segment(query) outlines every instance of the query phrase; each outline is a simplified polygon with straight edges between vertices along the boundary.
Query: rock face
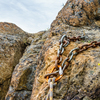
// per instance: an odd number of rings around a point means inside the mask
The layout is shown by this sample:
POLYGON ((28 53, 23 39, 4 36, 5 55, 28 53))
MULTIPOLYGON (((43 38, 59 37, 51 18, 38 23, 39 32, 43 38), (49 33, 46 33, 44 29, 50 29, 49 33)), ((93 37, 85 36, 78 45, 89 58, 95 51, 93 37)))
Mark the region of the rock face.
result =
MULTIPOLYGON (((12 77, 8 92, 6 96, 6 100, 19 100, 20 97, 20 100, 30 100, 31 93, 32 91, 32 87, 34 80, 36 68, 37 67, 38 55, 46 38, 45 31, 44 32, 40 32, 36 34, 34 34, 34 36, 31 42, 31 45, 26 48, 24 53, 18 64, 16 65, 14 70, 12 74, 12 77)), ((29 38, 28 40, 30 40, 29 38)))
MULTIPOLYGON (((99 94, 100 92, 100 78, 99 80, 100 74, 100 64, 99 66, 100 60, 100 48, 99 46, 95 48, 91 48, 79 54, 73 58, 69 66, 68 67, 65 71, 63 77, 58 81, 56 86, 54 86, 54 100, 90 100, 84 98, 90 98, 93 100, 99 100, 100 96, 99 94)), ((44 80, 44 75, 50 72, 50 70, 54 65, 55 67, 55 62, 57 55, 57 51, 59 48, 59 40, 60 36, 59 35, 53 37, 47 41, 45 43, 41 52, 40 51, 39 63, 37 68, 36 73, 35 81, 33 85, 33 90, 31 100, 45 100, 46 97, 49 91, 49 86, 45 79, 44 80)), ((68 54, 72 49, 87 43, 87 44, 91 42, 89 41, 95 41, 93 40, 100 41, 100 30, 95 28, 93 29, 89 27, 85 27, 79 28, 71 27, 69 26, 69 30, 67 27, 67 33, 66 35, 71 37, 74 36, 82 35, 84 31, 86 37, 89 37, 83 41, 81 41, 71 42, 69 46, 65 48, 65 50, 63 56, 63 61, 67 56, 68 54), (71 31, 70 29, 71 28, 71 31)))
POLYGON ((4 34, 18 35, 21 34, 19 35, 24 34, 28 34, 20 28, 14 24, 6 22, 0 22, 0 32, 4 34))
POLYGON ((90 25, 93 23, 94 19, 99 19, 100 17, 99 18, 100 12, 100 1, 98 0, 68 0, 64 7, 62 9, 58 14, 55 20, 52 22, 51 27, 53 33, 61 32, 60 28, 62 28, 64 27, 61 25, 66 24, 73 26, 77 26, 90 25), (59 25, 59 31, 58 29, 57 25, 58 27, 59 25))
POLYGON ((29 35, 25 33, 27 32, 25 32, 19 28, 15 25, 10 23, 0 23, 0 100, 4 100, 4 99, 9 87, 12 74, 13 71, 15 66, 17 65, 15 64, 18 64, 20 58, 21 58, 23 53, 25 49, 27 44, 26 43, 27 39, 31 34, 29 35), (20 35, 24 34, 23 35, 23 36, 20 35))
MULTIPOLYGON (((33 89, 31 97, 31 100, 45 100, 46 97, 49 91, 49 86, 45 78, 44 80, 44 75, 50 72, 50 70, 54 65, 55 67, 55 62, 57 55, 57 51, 59 48, 59 40, 61 36, 66 34, 66 35, 71 37, 75 36, 82 35, 84 34, 87 38, 83 41, 77 42, 72 42, 65 50, 63 56, 63 61, 67 56, 68 54, 72 49, 84 44, 89 43, 95 40, 100 42, 100 35, 99 22, 100 24, 99 15, 100 13, 98 9, 99 9, 100 1, 98 0, 68 0, 68 1, 61 11, 58 14, 58 15, 51 25, 51 31, 50 29, 49 39, 45 42, 43 47, 40 53, 37 69, 36 70, 35 81, 33 85, 33 89), (81 27, 76 27, 76 26, 80 26, 81 27)), ((99 66, 100 60, 100 48, 99 46, 95 48, 91 48, 74 57, 67 69, 65 70, 64 75, 59 81, 58 81, 56 86, 54 86, 54 100, 99 100, 100 98, 100 94, 99 96, 100 90, 100 79, 99 81, 100 73, 100 64, 99 66)))
POLYGON ((4 100, 4 96, 3 98, 2 95, 5 95, 7 91, 9 86, 10 80, 13 70, 15 66, 19 61, 19 60, 21 57, 23 53, 24 47, 25 47, 23 42, 21 42, 21 38, 17 37, 18 36, 14 36, 8 35, 0 34, 0 94, 1 100, 4 100))
MULTIPOLYGON (((46 97, 49 91, 49 86, 45 78, 44 77, 45 74, 49 73, 53 66, 55 66, 55 61, 57 56, 57 52, 59 48, 59 39, 60 39, 62 35, 66 35, 70 37, 76 36, 75 37, 83 35, 86 37, 85 40, 78 41, 72 42, 66 47, 62 56, 63 61, 60 63, 62 63, 72 49, 82 45, 84 44, 88 44, 93 41, 99 41, 100 43, 100 22, 99 18, 100 14, 100 1, 98 0, 68 0, 67 2, 51 25, 51 26, 50 30, 46 31, 42 31, 38 33, 34 34, 30 34, 25 32, 18 27, 14 24, 8 23, 0 23, 0 72, 1 70, 0 77, 0 100, 45 100, 46 97)), ((76 56, 74 56, 69 65, 65 71, 63 76, 57 83, 54 87, 53 95, 54 99, 55 100, 100 100, 100 50, 100 46, 95 47, 97 48, 90 48, 87 50, 82 52, 76 56)))

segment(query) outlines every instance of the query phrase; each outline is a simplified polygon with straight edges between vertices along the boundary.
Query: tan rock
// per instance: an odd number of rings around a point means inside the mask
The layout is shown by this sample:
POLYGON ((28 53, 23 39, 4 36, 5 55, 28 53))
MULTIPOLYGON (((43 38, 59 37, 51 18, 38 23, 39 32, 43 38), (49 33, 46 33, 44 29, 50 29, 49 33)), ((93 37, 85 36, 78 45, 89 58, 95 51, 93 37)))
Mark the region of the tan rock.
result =
POLYGON ((44 44, 46 36, 45 35, 45 39, 43 35, 45 32, 46 31, 42 31, 36 34, 34 34, 34 38, 33 39, 29 37, 27 41, 29 41, 27 42, 32 44, 26 48, 24 53, 23 54, 23 55, 18 64, 16 65, 14 70, 12 74, 11 82, 9 88, 9 89, 5 98, 7 100, 13 100, 17 99, 20 100, 18 99, 25 100, 29 100, 31 95, 33 82, 34 82, 36 68, 37 66, 38 56, 43 44, 44 44), (43 40, 42 38, 43 36, 43 40))
POLYGON ((9 35, 0 34, 0 89, 1 87, 0 92, 0 100, 4 100, 4 98, 6 94, 10 83, 10 79, 12 75, 13 70, 15 66, 19 61, 19 60, 21 57, 23 53, 24 48, 25 48, 24 44, 21 40, 21 38, 17 36, 13 36, 9 35))
POLYGON ((27 33, 20 28, 14 24, 12 23, 4 22, 0 22, 0 32, 4 34, 10 34, 14 35, 19 34, 25 34, 27 33))
POLYGON ((95 18, 96 17, 100 15, 100 7, 99 0, 76 0, 78 1, 74 0, 68 0, 64 7, 62 9, 58 14, 56 18, 53 22, 52 21, 51 28, 52 32, 55 28, 56 30, 56 27, 60 25, 60 27, 62 27, 61 25, 63 24, 67 24, 73 26, 80 26, 89 25, 93 23, 93 21, 95 18))
POLYGON ((96 26, 100 27, 100 21, 95 21, 96 26))
POLYGON ((5 22, 0 22, 0 100, 4 100, 6 94, 8 90, 10 84, 12 73, 17 63, 18 65, 19 60, 22 56, 25 48, 26 48, 27 44, 29 45, 27 39, 29 37, 33 35, 31 34, 29 34, 20 29, 19 27, 14 24, 5 22))
MULTIPOLYGON (((58 15, 51 25, 50 31, 49 29, 46 33, 46 31, 42 31, 33 35, 30 35, 25 32, 16 26, 17 25, 6 23, 0 23, 1 27, 0 26, 0 31, 4 34, 8 36, 7 34, 12 35, 9 31, 11 28, 11 32, 15 32, 15 37, 18 36, 23 38, 22 41, 25 45, 28 45, 22 57, 17 65, 15 64, 16 65, 12 75, 11 83, 10 83, 10 79, 7 81, 4 81, 3 89, 1 88, 0 87, 1 93, 2 96, 4 92, 5 94, 4 89, 7 90, 5 86, 8 82, 8 86, 10 84, 9 89, 6 96, 6 100, 30 100, 30 94, 31 96, 31 100, 45 100, 46 97, 49 91, 49 87, 48 84, 44 78, 44 75, 50 72, 50 71, 55 64, 55 60, 57 56, 57 51, 59 48, 59 42, 58 42, 61 36, 65 34, 70 37, 77 36, 84 34, 87 38, 86 39, 81 41, 71 42, 69 46, 65 48, 65 50, 63 56, 62 55, 63 61, 71 50, 76 47, 83 45, 81 44, 89 43, 92 41, 97 40, 95 41, 100 41, 100 33, 99 24, 100 8, 100 4, 99 0, 68 0, 68 1, 61 11, 58 14, 58 15), (33 91, 32 88, 32 83, 33 85, 33 91), (32 91, 32 96, 31 94, 32 91)), ((92 100, 99 100, 100 96, 100 78, 99 80, 100 74, 100 48, 99 46, 95 48, 91 48, 81 53, 76 56, 74 56, 70 64, 66 70, 65 69, 64 74, 62 78, 58 81, 56 86, 54 86, 54 100, 87 100, 85 99, 92 100)), ((15 53, 11 47, 12 53, 13 56, 15 53)), ((6 55, 7 57, 11 57, 10 56, 7 52, 6 55)), ((5 42, 6 44, 6 40, 2 40, 5 42)), ((1 51, 3 52, 3 50, 1 47, 1 51)))
MULTIPOLYGON (((100 71, 98 63, 99 63, 100 52, 100 48, 99 46, 95 48, 91 48, 81 53, 74 57, 69 66, 65 71, 63 77, 58 81, 56 86, 54 86, 54 93, 53 91, 54 96, 54 100, 79 100, 86 96, 90 97, 93 100, 96 98, 99 98, 99 96, 97 92, 97 89, 99 92, 100 82, 100 81, 98 77, 100 77, 100 71)), ((55 65, 55 60, 57 55, 57 51, 59 47, 59 40, 60 36, 55 36, 53 37, 47 41, 45 43, 41 52, 40 51, 40 55, 41 53, 38 66, 36 70, 36 74, 35 81, 33 85, 33 89, 32 93, 31 100, 45 100, 46 97, 49 91, 49 87, 48 84, 44 78, 44 75, 50 72, 51 68, 55 65)), ((100 36, 100 32, 99 29, 85 28, 86 27, 80 28, 76 28, 72 30, 70 30, 71 28, 70 26, 70 28, 66 30, 68 31, 67 35, 71 37, 72 36, 77 36, 83 34, 83 31, 88 38, 83 41, 81 41, 71 42, 69 46, 65 48, 65 50, 63 56, 63 61, 65 59, 70 50, 71 50, 76 47, 81 46, 81 45, 86 43, 90 43, 90 41, 99 40, 100 36)), ((84 99, 86 99, 85 97, 84 99)))

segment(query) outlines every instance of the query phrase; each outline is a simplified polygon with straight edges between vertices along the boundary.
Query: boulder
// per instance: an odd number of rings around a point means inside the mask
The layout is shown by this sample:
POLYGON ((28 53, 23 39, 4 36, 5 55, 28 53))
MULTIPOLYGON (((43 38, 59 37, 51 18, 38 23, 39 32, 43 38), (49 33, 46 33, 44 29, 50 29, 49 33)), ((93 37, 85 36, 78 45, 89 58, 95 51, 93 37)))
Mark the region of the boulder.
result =
MULTIPOLYGON (((46 74, 50 73, 50 70, 55 66, 55 62, 57 57, 57 52, 59 48, 59 40, 61 36, 66 35, 70 37, 75 37, 84 35, 86 37, 85 40, 78 41, 74 42, 72 42, 66 47, 62 57, 63 60, 67 57, 68 53, 73 49, 84 44, 88 44, 92 42, 92 41, 96 41, 100 42, 100 15, 100 10, 99 12, 100 5, 100 1, 98 0, 68 0, 64 7, 62 9, 58 14, 55 20, 51 23, 50 33, 47 40, 44 44, 40 53, 38 61, 38 65, 36 69, 36 73, 35 78, 33 85, 33 89, 31 97, 31 100, 45 100, 49 92, 50 87, 48 83, 44 77, 46 74)), ((100 74, 100 46, 95 47, 97 48, 90 48, 86 51, 82 52, 76 56, 74 56, 70 63, 68 67, 64 72, 63 76, 57 83, 54 87, 53 96, 54 100, 99 100, 100 98, 100 78, 99 80, 100 74)))
MULTIPOLYGON (((64 74, 62 78, 58 81, 57 80, 57 85, 54 86, 54 89, 53 94, 54 100, 88 100, 85 98, 89 98, 92 100, 99 100, 100 96, 100 78, 99 80, 100 74, 100 46, 95 47, 97 48, 90 48, 87 50, 78 54, 77 56, 74 56, 70 63, 68 67, 64 72, 64 74)), ((49 87, 48 83, 44 77, 45 75, 49 73, 53 66, 55 66, 56 56, 57 58, 57 52, 59 48, 59 40, 60 38, 63 34, 60 34, 62 35, 57 35, 50 38, 45 42, 43 47, 40 53, 39 59, 38 61, 38 65, 36 69, 35 81, 33 85, 33 89, 32 93, 31 100, 45 100, 46 97, 49 91, 49 87)), ((65 35, 72 37, 75 36, 75 37, 80 36, 84 33, 86 38, 85 39, 80 41, 72 42, 67 46, 69 47, 65 47, 65 50, 62 56, 63 61, 64 60, 67 56, 70 51, 75 48, 84 44, 88 44, 93 41, 99 41, 100 43, 100 32, 99 28, 83 27, 76 28, 74 27, 71 27, 67 28, 67 34, 64 34, 65 35)), ((62 61, 60 65, 62 64, 62 61)))
POLYGON ((44 37, 45 31, 41 31, 41 32, 34 34, 34 38, 32 40, 30 36, 28 39, 29 42, 30 40, 31 45, 27 46, 27 48, 26 48, 24 53, 23 54, 23 55, 19 61, 19 62, 15 67, 14 71, 13 71, 10 85, 5 99, 8 100, 30 100, 30 97, 32 92, 32 88, 35 76, 36 68, 37 66, 38 56, 43 44, 44 44, 44 43, 46 39, 46 34, 44 37))
POLYGON ((21 37, 9 35, 5 35, 1 33, 0 34, 0 100, 4 100, 5 95, 6 95, 10 82, 10 81, 12 74, 13 71, 15 66, 19 61, 19 60, 21 57, 24 51, 25 47, 24 43, 21 41, 21 37))
POLYGON ((10 84, 12 73, 16 65, 17 64, 19 63, 19 59, 21 58, 26 47, 28 43, 27 40, 28 37, 32 36, 32 35, 25 32, 18 27, 14 24, 5 22, 1 22, 0 25, 0 100, 4 100, 6 94, 8 90, 10 84))
POLYGON ((51 30, 53 33, 62 32, 60 29, 65 27, 61 26, 64 24, 66 24, 72 26, 78 27, 86 25, 87 27, 87 25, 91 25, 94 21, 94 19, 100 19, 100 1, 98 0, 68 0, 66 4, 65 5, 58 14, 56 18, 52 23, 51 26, 51 30), (56 30, 59 29, 59 31, 56 30))
MULTIPOLYGON (((17 54, 11 51, 12 49, 16 47, 11 48, 11 50, 5 47, 7 53, 7 50, 12 52, 11 53, 11 54, 15 54, 13 58, 11 55, 9 58, 8 54, 9 53, 4 54, 5 58, 7 55, 9 59, 5 60, 5 65, 10 59, 10 65, 14 66, 12 70, 9 75, 4 75, 8 77, 6 79, 3 74, 2 80, 3 79, 4 80, 1 84, 2 88, 1 89, 2 96, 3 98, 0 100, 4 100, 4 96, 6 94, 6 95, 5 100, 45 100, 48 94, 50 88, 48 83, 44 77, 47 74, 51 71, 52 67, 54 67, 57 56, 57 52, 59 48, 59 40, 61 36, 66 35, 70 37, 75 37, 84 35, 86 37, 85 40, 71 42, 68 46, 69 47, 65 47, 64 52, 62 56, 63 61, 59 64, 61 65, 64 60, 67 56, 70 51, 75 48, 82 45, 91 43, 92 41, 96 41, 100 42, 100 1, 98 0, 68 0, 64 7, 62 9, 58 14, 56 18, 52 23, 49 31, 42 31, 38 33, 34 34, 29 34, 25 32, 16 26, 16 25, 8 23, 1 23, 2 28, 1 26, 0 30, 3 36, 12 37, 13 35, 13 39, 16 40, 16 44, 17 42, 19 48, 14 49, 17 54), (6 90, 8 90, 7 94, 2 92, 2 91, 6 90), (9 88, 10 89, 4 87, 8 84, 9 88), (22 51, 21 55, 19 52, 21 52, 22 51), (16 57, 19 56, 19 58, 16 57), (11 33, 10 31, 11 28, 11 33), (7 31, 2 31, 5 30, 7 31)), ((99 80, 100 74, 100 46, 98 46, 94 48, 90 48, 82 52, 75 56, 75 54, 69 65, 65 70, 63 76, 60 80, 55 83, 57 83, 54 87, 53 96, 54 100, 99 100, 100 98, 100 78, 99 80)), ((4 45, 8 40, 12 43, 14 43, 12 39, 5 40, 0 39, 4 42, 4 45)), ((5 68, 9 70, 11 70, 12 66, 8 67, 9 63, 8 62, 5 68)), ((0 50, 3 51, 4 47, 0 50)), ((1 65, 3 62, 2 60, 1 65)), ((16 46, 15 43, 14 46, 16 46)), ((6 72, 1 72, 4 73, 6 72)))

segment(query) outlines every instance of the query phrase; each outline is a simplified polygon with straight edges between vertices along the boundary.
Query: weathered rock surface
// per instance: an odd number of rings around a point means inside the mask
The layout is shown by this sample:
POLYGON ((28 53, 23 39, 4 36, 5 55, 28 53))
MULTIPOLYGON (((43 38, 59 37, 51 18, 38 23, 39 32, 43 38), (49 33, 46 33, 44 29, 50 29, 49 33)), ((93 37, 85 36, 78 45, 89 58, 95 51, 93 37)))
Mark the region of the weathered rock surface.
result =
POLYGON ((20 97, 20 100, 30 100, 31 92, 32 92, 32 88, 34 80, 36 68, 37 67, 38 55, 47 36, 45 34, 45 30, 44 32, 40 32, 36 34, 34 34, 34 37, 31 42, 31 45, 26 48, 25 52, 17 65, 16 65, 14 70, 12 74, 12 77, 10 85, 9 90, 6 96, 6 100, 19 100, 20 97))
MULTIPOLYGON (((59 48, 59 40, 61 36, 65 34, 70 37, 77 36, 84 34, 87 38, 85 40, 81 41, 71 42, 69 46, 65 48, 65 50, 63 56, 62 55, 63 60, 64 60, 70 51, 72 49, 86 43, 90 43, 92 41, 97 40, 95 41, 100 41, 100 22, 99 18, 100 14, 100 1, 98 0, 68 0, 68 1, 61 11, 58 14, 58 15, 51 25, 51 27, 49 31, 43 31, 32 35, 25 32, 16 26, 16 25, 8 23, 0 23, 0 32, 3 34, 0 34, 1 38, 1 42, 0 47, 4 44, 4 48, 2 48, 0 49, 2 53, 0 53, 0 57, 4 57, 4 60, 0 60, 0 64, 4 63, 7 67, 2 67, 0 68, 5 68, 8 70, 6 74, 5 72, 6 70, 0 74, 0 75, 4 74, 2 78, 4 82, 0 83, 1 89, 0 94, 2 98, 0 98, 0 100, 4 100, 4 97, 7 91, 7 94, 5 98, 7 100, 45 100, 49 90, 49 86, 44 77, 45 74, 49 73, 50 69, 55 65, 55 61, 57 56, 57 51, 59 48), (11 49, 9 44, 14 45, 11 49), (5 52, 2 51, 6 47, 5 52), (10 56, 6 56, 9 55, 10 53, 10 56), (7 78, 3 77, 6 76, 7 78)), ((95 48, 91 48, 79 54, 73 58, 70 64, 67 69, 66 69, 62 78, 58 81, 56 86, 54 86, 54 100, 100 100, 100 78, 99 80, 100 74, 100 46, 99 46, 95 48)))
MULTIPOLYGON (((63 60, 64 60, 70 51, 72 49, 86 43, 90 43, 90 42, 95 40, 100 42, 100 26, 99 13, 98 9, 100 2, 99 0, 68 0, 68 1, 61 11, 59 13, 55 21, 51 24, 51 28, 49 36, 49 39, 45 42, 43 47, 40 53, 38 62, 38 66, 36 70, 35 81, 33 85, 33 89, 31 97, 31 100, 45 100, 46 97, 49 91, 49 87, 48 84, 44 78, 44 75, 50 72, 50 70, 54 65, 55 67, 55 62, 57 55, 57 51, 59 48, 59 39, 62 35, 66 34, 66 35, 71 37, 80 35, 84 34, 87 38, 83 41, 79 41, 73 42, 65 49, 63 56, 63 60), (74 26, 81 26, 79 27, 72 27, 74 26)), ((83 52, 74 57, 69 66, 66 70, 65 70, 63 78, 58 81, 56 86, 54 86, 54 100, 100 100, 100 78, 99 80, 100 74, 100 64, 99 66, 100 60, 100 48, 99 46, 95 48, 91 48, 86 51, 83 52)))
MULTIPOLYGON (((99 80, 100 74, 100 65, 97 64, 100 63, 100 47, 95 47, 97 48, 91 48, 74 57, 69 66, 65 71, 64 74, 63 78, 59 81, 58 81, 56 86, 54 88, 54 100, 86 100, 87 95, 89 99, 90 98, 93 100, 99 100, 100 98, 100 94, 99 96, 100 90, 100 78, 99 80), (84 99, 82 99, 83 97, 84 99)), ((47 41, 45 43, 41 52, 40 53, 40 57, 38 67, 37 66, 35 81, 33 85, 33 91, 32 95, 31 100, 44 100, 49 90, 48 84, 44 78, 44 75, 48 73, 53 66, 55 66, 55 62, 57 55, 57 51, 59 48, 59 40, 60 36, 59 35, 53 37, 47 41)), ((88 38, 83 41, 79 41, 73 42, 65 49, 63 56, 63 60, 65 59, 70 50, 81 45, 86 43, 90 43, 90 41, 95 41, 93 40, 100 41, 100 29, 98 28, 99 29, 94 28, 94 29, 89 27, 75 28, 69 27, 73 30, 71 30, 67 28, 67 34, 65 35, 72 36, 76 36, 81 35, 84 33, 88 38)))
POLYGON ((9 86, 11 75, 12 77, 12 73, 15 66, 19 61, 19 60, 21 57, 25 48, 25 46, 23 42, 22 42, 20 37, 8 35, 0 34, 0 94, 1 100, 4 100, 4 96, 5 96, 9 86))
POLYGON ((21 58, 24 51, 26 47, 27 43, 27 41, 26 43, 28 37, 33 36, 30 34, 28 34, 19 28, 15 25, 11 23, 2 23, 4 22, 0 23, 0 100, 4 100, 4 99, 9 87, 12 74, 13 71, 15 66, 17 65, 15 64, 18 64, 20 58, 21 58))
POLYGON ((23 34, 27 34, 27 33, 17 26, 15 24, 6 22, 0 22, 0 32, 4 34, 18 35, 21 34, 19 35, 23 34))
POLYGON ((53 33, 62 32, 60 29, 61 28, 63 28, 63 25, 66 24, 73 26, 77 26, 90 25, 94 22, 94 19, 100 19, 100 0, 68 0, 64 7, 62 9, 58 14, 55 20, 53 21, 51 25, 51 29, 53 33))

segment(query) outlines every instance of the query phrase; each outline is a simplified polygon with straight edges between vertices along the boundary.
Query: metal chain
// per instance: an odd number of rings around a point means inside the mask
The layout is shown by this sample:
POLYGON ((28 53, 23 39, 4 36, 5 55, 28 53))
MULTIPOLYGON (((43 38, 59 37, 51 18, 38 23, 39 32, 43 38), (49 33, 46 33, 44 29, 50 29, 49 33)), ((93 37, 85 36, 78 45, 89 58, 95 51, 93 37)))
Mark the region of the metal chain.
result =
POLYGON ((57 58, 55 62, 55 68, 58 69, 58 67, 57 66, 61 63, 62 59, 62 55, 64 51, 64 48, 68 46, 70 43, 70 41, 74 41, 78 40, 79 41, 83 39, 85 39, 85 37, 84 36, 72 37, 73 38, 68 37, 65 35, 63 35, 60 40, 59 43, 60 44, 60 48, 58 50, 57 54, 57 58))
POLYGON ((48 97, 50 97, 50 100, 53 100, 53 93, 52 89, 53 91, 53 86, 55 83, 55 82, 59 80, 63 75, 64 70, 68 67, 71 60, 72 60, 73 56, 78 54, 82 52, 83 51, 87 50, 87 49, 92 47, 93 48, 98 47, 96 46, 100 46, 100 42, 94 41, 89 44, 85 44, 76 48, 72 49, 69 53, 66 58, 63 62, 62 61, 62 55, 64 51, 64 48, 68 46, 70 43, 70 41, 74 41, 74 43, 77 39, 79 41, 86 38, 84 36, 72 37, 73 38, 68 37, 65 35, 63 35, 60 40, 59 42, 60 46, 59 50, 58 48, 57 57, 55 63, 55 67, 53 69, 50 73, 45 75, 44 78, 46 78, 50 81, 47 82, 50 84, 50 90, 47 96, 46 100, 48 100, 48 97), (56 70, 54 73, 53 70, 56 69, 56 70), (60 67, 60 65, 61 61, 62 63, 61 65, 60 67), (60 75, 58 78, 57 76, 59 75, 60 75), (67 64, 64 63, 68 62, 67 63, 67 64), (55 76, 56 76, 57 77, 56 79, 55 76))
POLYGON ((70 52, 69 56, 63 61, 62 66, 59 67, 58 69, 58 65, 60 65, 61 62, 62 62, 62 54, 63 54, 64 50, 65 47, 67 47, 70 44, 71 41, 76 41, 77 40, 79 41, 86 38, 84 36, 73 37, 71 38, 66 36, 66 35, 63 35, 60 40, 59 43, 60 44, 60 48, 58 49, 58 52, 57 52, 57 57, 55 62, 55 68, 57 71, 47 74, 44 76, 45 79, 47 77, 49 76, 50 77, 51 75, 57 76, 58 73, 59 73, 59 75, 63 75, 63 71, 68 67, 69 63, 72 59, 75 54, 71 53, 74 51, 78 48, 75 48, 75 50, 73 50, 70 52), (68 62, 66 66, 65 62, 68 62), (69 57, 70 57, 70 60, 69 60, 69 57), (59 69, 59 70, 58 70, 59 69))

